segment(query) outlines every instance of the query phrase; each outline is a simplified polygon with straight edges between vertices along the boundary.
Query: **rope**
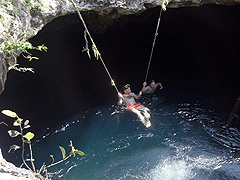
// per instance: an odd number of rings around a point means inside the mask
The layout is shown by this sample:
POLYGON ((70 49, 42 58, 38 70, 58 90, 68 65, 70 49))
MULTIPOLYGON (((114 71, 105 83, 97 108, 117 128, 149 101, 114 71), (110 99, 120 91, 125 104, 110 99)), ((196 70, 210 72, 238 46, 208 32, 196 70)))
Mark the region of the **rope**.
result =
POLYGON ((84 33, 85 43, 86 41, 86 46, 83 50, 83 51, 87 51, 88 57, 89 55, 89 59, 91 59, 90 52, 89 48, 88 50, 88 45, 87 36, 87 34, 92 43, 92 49, 94 53, 94 55, 97 60, 100 59, 109 77, 111 81, 112 87, 113 85, 118 94, 119 92, 118 88, 117 88, 115 83, 108 70, 102 58, 100 53, 97 48, 96 44, 94 42, 92 37, 91 36, 90 32, 89 32, 86 24, 78 8, 73 0, 71 0, 73 4, 77 11, 79 17, 82 22, 85 29, 84 33))
POLYGON ((153 52, 156 40, 158 33, 158 31, 160 24, 162 12, 163 10, 166 11, 166 7, 168 4, 168 0, 163 0, 163 2, 162 2, 160 11, 157 25, 154 38, 151 51, 148 65, 146 74, 145 79, 144 83, 145 82, 146 82, 148 75, 150 67, 150 66, 152 60, 153 52))

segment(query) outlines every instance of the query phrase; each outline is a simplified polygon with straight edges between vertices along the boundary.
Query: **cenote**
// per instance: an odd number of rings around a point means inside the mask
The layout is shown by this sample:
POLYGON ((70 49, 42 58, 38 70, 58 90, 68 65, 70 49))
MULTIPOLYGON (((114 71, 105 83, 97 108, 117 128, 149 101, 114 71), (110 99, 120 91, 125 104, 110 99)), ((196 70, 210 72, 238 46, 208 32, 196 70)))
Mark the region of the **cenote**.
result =
MULTIPOLYGON (((30 40, 34 45, 45 44, 48 48, 48 52, 32 52, 40 60, 29 62, 19 56, 19 64, 26 67, 31 67, 35 68, 35 73, 21 73, 14 71, 9 72, 5 90, 0 97, 0 109, 12 109, 22 118, 30 120, 31 129, 36 135, 33 142, 33 149, 38 169, 43 162, 51 163, 50 155, 54 155, 55 159, 61 159, 61 153, 58 146, 62 146, 69 152, 69 141, 72 140, 75 148, 84 152, 86 156, 77 156, 49 169, 50 172, 57 172, 53 179, 73 180, 77 179, 86 180, 117 180, 130 179, 150 180, 225 179, 240 179, 240 168, 239 161, 240 139, 239 127, 230 127, 226 125, 227 120, 239 95, 240 83, 240 50, 240 6, 228 6, 204 5, 199 7, 168 9, 163 13, 152 60, 148 80, 153 79, 162 83, 164 88, 156 93, 155 99, 141 100, 151 111, 152 128, 146 128, 137 118, 134 114, 122 110, 117 104, 117 93, 111 85, 110 80, 100 61, 93 58, 89 60, 86 52, 81 52, 85 44, 83 33, 84 29, 76 14, 58 18, 45 26, 41 32, 30 40), (66 23, 68 19, 71 23, 61 28, 57 28, 59 20, 66 23)), ((116 23, 109 27, 102 34, 92 33, 93 38, 118 88, 127 83, 131 84, 132 91, 138 93, 142 86, 145 76, 159 12, 159 7, 147 11, 138 16, 133 15, 119 19, 116 23)), ((1 125, 1 146, 4 157, 19 166, 21 165, 20 151, 7 153, 10 145, 17 143, 18 139, 9 138, 6 131, 10 129, 11 119, 1 115, 1 119, 9 124, 9 127, 1 125)))

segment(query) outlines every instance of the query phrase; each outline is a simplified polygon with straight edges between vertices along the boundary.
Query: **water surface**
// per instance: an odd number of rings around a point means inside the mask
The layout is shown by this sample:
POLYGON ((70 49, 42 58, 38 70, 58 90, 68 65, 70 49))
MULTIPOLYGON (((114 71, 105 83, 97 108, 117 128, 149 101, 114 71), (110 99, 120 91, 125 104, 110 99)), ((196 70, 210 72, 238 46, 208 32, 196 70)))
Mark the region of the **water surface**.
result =
POLYGON ((68 152, 70 151, 67 146, 72 139, 75 147, 76 148, 83 151, 86 155, 73 157, 61 164, 51 168, 49 170, 58 172, 53 179, 64 179, 68 180, 72 179, 97 180, 119 179, 159 180, 216 179, 240 179, 239 160, 238 152, 240 143, 239 131, 234 128, 228 128, 218 115, 213 110, 209 109, 199 102, 185 102, 175 104, 157 99, 152 102, 145 103, 151 110, 151 117, 152 127, 148 129, 141 123, 133 113, 123 111, 118 106, 109 104, 105 106, 84 110, 64 123, 59 125, 56 129, 49 131, 40 138, 34 147, 38 157, 51 161, 49 154, 54 154, 56 159, 61 158, 61 153, 58 147, 60 145, 65 147, 68 152))

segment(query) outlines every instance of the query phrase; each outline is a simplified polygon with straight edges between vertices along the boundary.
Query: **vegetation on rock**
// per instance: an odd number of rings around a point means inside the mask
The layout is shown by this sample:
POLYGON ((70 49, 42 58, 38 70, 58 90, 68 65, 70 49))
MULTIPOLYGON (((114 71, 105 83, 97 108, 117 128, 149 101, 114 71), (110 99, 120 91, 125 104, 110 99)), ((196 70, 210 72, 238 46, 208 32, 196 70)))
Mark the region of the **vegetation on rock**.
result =
POLYGON ((34 138, 35 134, 29 131, 30 132, 25 132, 26 129, 30 128, 29 120, 24 120, 21 118, 14 112, 10 110, 4 110, 1 112, 5 115, 15 119, 13 123, 13 126, 19 128, 19 132, 18 130, 8 130, 8 133, 10 137, 14 138, 18 136, 22 137, 21 138, 21 146, 17 145, 14 144, 10 146, 9 152, 14 151, 21 149, 22 151, 22 155, 21 153, 23 163, 29 170, 36 174, 36 178, 37 177, 44 180, 50 179, 53 174, 56 174, 54 173, 49 173, 47 169, 62 162, 73 156, 75 157, 76 154, 83 156, 85 155, 83 152, 74 148, 72 141, 70 141, 70 144, 71 150, 69 154, 70 155, 66 155, 66 150, 61 146, 58 147, 60 148, 62 155, 62 159, 56 162, 52 154, 50 156, 52 159, 52 163, 48 165, 47 166, 44 162, 43 164, 39 170, 36 169, 34 161, 32 146, 31 140, 34 138), (27 145, 29 150, 30 158, 28 159, 25 158, 26 146, 24 145, 27 145), (27 163, 30 162, 31 166, 27 163))

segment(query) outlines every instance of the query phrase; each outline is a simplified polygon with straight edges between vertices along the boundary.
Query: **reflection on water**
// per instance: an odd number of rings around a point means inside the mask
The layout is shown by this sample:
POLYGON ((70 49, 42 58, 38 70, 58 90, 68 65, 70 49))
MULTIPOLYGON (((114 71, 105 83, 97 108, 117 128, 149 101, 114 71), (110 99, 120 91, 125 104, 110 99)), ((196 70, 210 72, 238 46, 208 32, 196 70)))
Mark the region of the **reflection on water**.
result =
POLYGON ((217 120, 221 119, 210 109, 205 109, 199 102, 193 103, 180 103, 175 105, 157 100, 150 102, 144 104, 151 109, 151 117, 152 127, 148 129, 141 123, 133 113, 127 112, 114 105, 83 111, 62 125, 51 131, 49 130, 35 143, 34 148, 38 153, 35 158, 48 159, 44 162, 50 163, 49 154, 54 154, 55 158, 62 158, 58 148, 59 144, 67 149, 67 145, 71 139, 76 148, 82 150, 86 155, 82 157, 74 157, 61 164, 54 167, 48 170, 58 172, 53 179, 83 179, 87 180, 96 179, 111 179, 170 180, 201 179, 240 179, 240 173, 239 158, 237 150, 240 146, 239 133, 237 129, 231 128, 227 128, 217 120))

